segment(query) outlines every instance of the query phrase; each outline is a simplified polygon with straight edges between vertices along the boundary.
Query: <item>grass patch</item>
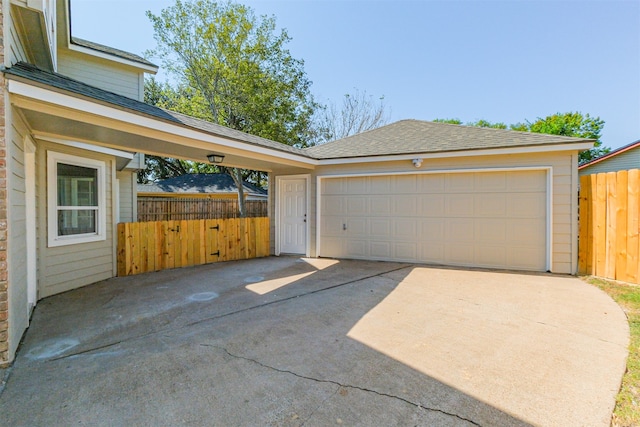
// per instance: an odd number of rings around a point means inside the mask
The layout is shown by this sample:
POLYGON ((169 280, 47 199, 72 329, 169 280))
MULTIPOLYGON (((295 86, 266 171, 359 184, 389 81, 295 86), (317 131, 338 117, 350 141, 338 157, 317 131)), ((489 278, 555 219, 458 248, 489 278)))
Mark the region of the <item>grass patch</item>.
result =
POLYGON ((640 426, 640 286, 611 282, 606 280, 589 277, 584 279, 589 283, 598 287, 611 296, 621 307, 627 315, 630 329, 630 336, 629 353, 627 361, 627 369, 622 381, 621 389, 617 397, 613 416, 612 425, 621 427, 640 426))

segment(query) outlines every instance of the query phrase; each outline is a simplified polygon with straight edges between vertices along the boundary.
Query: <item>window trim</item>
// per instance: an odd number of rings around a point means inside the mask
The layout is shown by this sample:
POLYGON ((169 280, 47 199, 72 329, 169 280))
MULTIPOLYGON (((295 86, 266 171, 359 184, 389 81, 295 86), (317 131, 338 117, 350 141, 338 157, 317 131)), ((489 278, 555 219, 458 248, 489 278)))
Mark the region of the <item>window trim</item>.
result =
POLYGON ((47 203, 48 225, 48 247, 55 247, 76 244, 93 242, 106 240, 106 162, 53 151, 47 151, 47 203), (96 226, 97 229, 95 233, 89 233, 58 236, 58 196, 57 192, 58 188, 57 164, 62 163, 77 166, 96 169, 98 181, 97 186, 98 195, 97 199, 98 203, 96 226))

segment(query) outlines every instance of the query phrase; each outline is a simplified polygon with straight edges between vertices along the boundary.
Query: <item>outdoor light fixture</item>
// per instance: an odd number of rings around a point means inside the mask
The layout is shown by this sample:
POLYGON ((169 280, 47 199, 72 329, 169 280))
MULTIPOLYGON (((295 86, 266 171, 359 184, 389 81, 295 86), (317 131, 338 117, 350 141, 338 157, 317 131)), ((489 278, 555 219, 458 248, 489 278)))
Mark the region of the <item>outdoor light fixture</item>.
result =
POLYGON ((423 160, 423 159, 420 158, 416 158, 412 160, 413 165, 417 168, 420 168, 422 164, 423 160))
POLYGON ((225 156, 220 154, 208 154, 207 157, 210 163, 217 164, 222 163, 224 159, 225 156))

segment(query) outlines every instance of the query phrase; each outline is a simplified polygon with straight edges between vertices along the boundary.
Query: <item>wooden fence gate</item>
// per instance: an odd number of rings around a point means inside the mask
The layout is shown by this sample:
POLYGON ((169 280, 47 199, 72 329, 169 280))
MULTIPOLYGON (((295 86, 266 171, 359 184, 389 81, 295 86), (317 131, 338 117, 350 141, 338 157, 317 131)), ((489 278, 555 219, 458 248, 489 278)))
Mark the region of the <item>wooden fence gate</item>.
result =
POLYGON ((118 224, 117 262, 118 266, 118 276, 125 276, 166 269, 192 266, 216 262, 263 257, 268 256, 270 251, 269 238, 269 220, 266 216, 258 218, 249 218, 163 221, 124 223, 118 224))
POLYGON ((578 270, 579 274, 586 274, 633 283, 640 283, 640 253, 639 227, 640 205, 640 169, 605 173, 581 176, 580 183, 579 213, 580 217, 579 236, 579 255, 578 270))

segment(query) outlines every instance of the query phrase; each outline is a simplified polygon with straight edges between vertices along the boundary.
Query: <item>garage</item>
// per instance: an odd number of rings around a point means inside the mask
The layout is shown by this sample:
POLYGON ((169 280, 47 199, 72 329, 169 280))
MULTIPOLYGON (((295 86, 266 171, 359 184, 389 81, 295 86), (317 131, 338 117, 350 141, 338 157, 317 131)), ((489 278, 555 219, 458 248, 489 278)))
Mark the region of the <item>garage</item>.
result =
POLYGON ((318 252, 320 256, 342 258, 382 260, 519 270, 549 271, 549 201, 548 168, 522 168, 510 170, 485 170, 384 174, 376 175, 319 177, 319 208, 318 252))

